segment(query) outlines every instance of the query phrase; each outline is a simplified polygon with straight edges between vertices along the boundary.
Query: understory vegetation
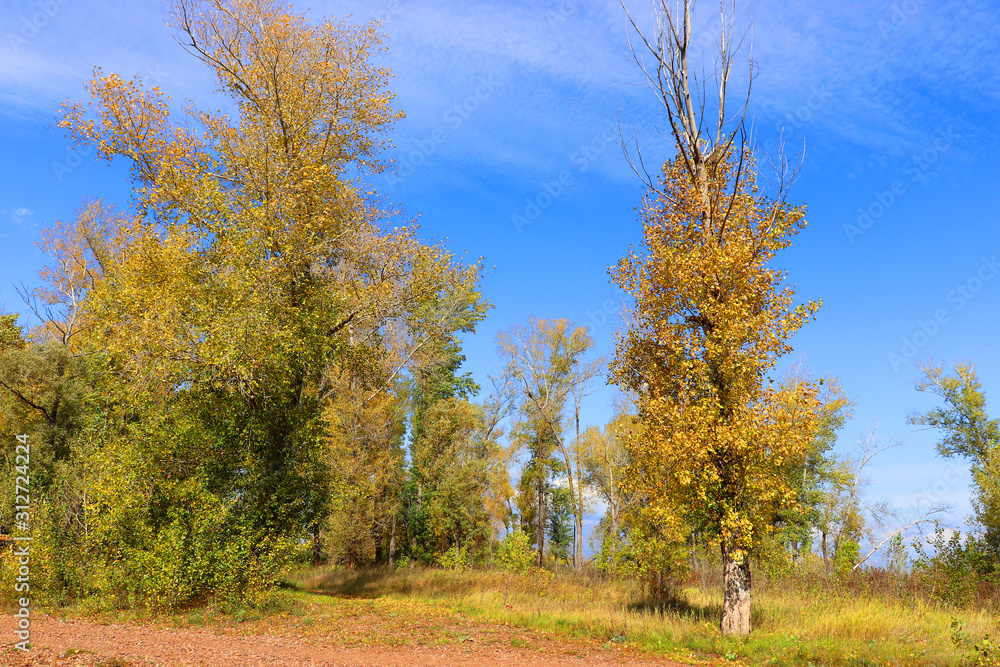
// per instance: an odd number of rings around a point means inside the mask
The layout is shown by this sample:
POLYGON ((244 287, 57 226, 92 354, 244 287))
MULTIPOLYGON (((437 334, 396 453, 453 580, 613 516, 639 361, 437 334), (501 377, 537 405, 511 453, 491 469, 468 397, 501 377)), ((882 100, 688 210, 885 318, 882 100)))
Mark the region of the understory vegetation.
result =
POLYGON ((509 642, 511 646, 529 648, 539 642, 533 633, 594 643, 597 648, 631 648, 694 664, 887 666, 891 665, 968 667, 1000 664, 995 638, 1000 627, 1000 593, 984 586, 971 604, 947 603, 938 593, 938 581, 878 569, 830 577, 817 570, 783 574, 760 571, 755 581, 754 633, 748 638, 721 637, 717 622, 722 600, 720 563, 705 569, 694 570, 671 598, 651 598, 648 589, 632 578, 609 577, 595 570, 534 570, 522 575, 503 570, 425 568, 416 566, 352 569, 341 566, 307 566, 289 572, 262 605, 252 609, 213 604, 168 612, 137 609, 113 612, 94 600, 65 610, 98 618, 166 621, 177 627, 238 627, 241 633, 293 632, 301 636, 334 640, 346 646, 392 646, 457 644, 469 641, 474 633, 484 643, 509 642))
POLYGON ((306 568, 290 574, 285 582, 296 589, 351 599, 432 601, 473 617, 644 649, 684 660, 713 661, 726 658, 756 665, 1000 665, 1000 651, 995 644, 1000 626, 1000 589, 986 584, 958 605, 942 588, 946 574, 922 575, 894 573, 879 569, 859 571, 843 575, 826 575, 818 568, 782 573, 759 570, 755 582, 754 632, 749 639, 720 637, 717 624, 722 602, 721 563, 706 570, 694 570, 670 598, 651 598, 648 588, 631 578, 608 577, 594 570, 535 571, 521 576, 504 571, 426 569, 418 568, 351 570, 336 567, 306 568))

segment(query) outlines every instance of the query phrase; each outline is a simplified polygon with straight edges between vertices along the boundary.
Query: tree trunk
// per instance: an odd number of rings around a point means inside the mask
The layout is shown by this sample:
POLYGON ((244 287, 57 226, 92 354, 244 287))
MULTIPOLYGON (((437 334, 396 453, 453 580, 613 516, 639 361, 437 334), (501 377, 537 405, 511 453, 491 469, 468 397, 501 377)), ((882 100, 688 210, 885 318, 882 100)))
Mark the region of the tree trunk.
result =
POLYGON ((574 533, 575 549, 574 561, 575 560, 576 571, 581 571, 583 564, 582 535, 583 537, 583 521, 582 512, 578 512, 576 515, 575 529, 574 533))
POLYGON ((582 498, 582 490, 579 479, 575 480, 572 471, 572 460, 565 448, 561 444, 559 449, 562 449, 567 467, 567 476, 569 487, 570 495, 573 505, 574 527, 574 533, 573 562, 575 571, 580 571, 582 567, 582 521, 583 517, 582 498))
POLYGON ((609 463, 608 467, 609 489, 609 508, 611 520, 611 531, 615 541, 617 542, 619 535, 618 521, 619 509, 619 505, 618 496, 616 492, 616 484, 614 472, 614 466, 609 463))
POLYGON ((318 521, 312 525, 312 563, 314 566, 320 564, 322 561, 323 554, 322 550, 320 525, 318 521))
POLYGON ((749 557, 745 552, 735 549, 724 540, 722 546, 724 596, 721 629, 723 635, 749 635, 751 630, 751 578, 749 557))
MULTIPOLYGON (((411 534, 411 556, 416 555, 417 551, 417 537, 412 525, 410 526, 411 534)), ((422 484, 418 477, 417 486, 417 493, 416 502, 417 512, 419 512, 422 500, 422 484)), ((412 512, 410 516, 414 517, 416 516, 416 512, 412 512)))
POLYGON ((822 555, 824 563, 824 568, 827 572, 829 569, 829 562, 827 544, 827 535, 826 531, 822 531, 822 539, 821 543, 822 551, 822 555))
POLYGON ((392 521, 391 534, 389 545, 389 552, 388 556, 390 568, 393 568, 395 564, 396 544, 397 530, 397 516, 398 512, 394 513, 392 521))
POLYGON ((537 566, 541 567, 543 563, 545 520, 545 503, 543 481, 539 478, 537 485, 537 545, 538 549, 537 554, 537 566))
MULTIPOLYGON (((575 568, 577 572, 582 571, 583 559, 583 534, 582 525, 584 508, 583 503, 583 472, 580 457, 580 419, 582 392, 582 387, 579 392, 574 392, 575 413, 576 447, 577 493, 574 498, 576 526, 574 538, 575 554, 574 553, 575 568)), ((571 488, 573 483, 572 475, 570 475, 571 488)))

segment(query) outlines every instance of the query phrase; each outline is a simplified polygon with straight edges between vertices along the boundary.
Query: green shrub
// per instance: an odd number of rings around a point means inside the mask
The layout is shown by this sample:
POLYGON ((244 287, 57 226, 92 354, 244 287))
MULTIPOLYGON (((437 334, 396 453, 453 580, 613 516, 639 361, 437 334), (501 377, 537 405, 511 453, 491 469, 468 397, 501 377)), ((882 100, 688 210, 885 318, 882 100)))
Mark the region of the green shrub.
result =
POLYGON ((953 531, 949 537, 945 537, 945 529, 938 524, 933 535, 927 538, 927 542, 932 549, 932 553, 928 553, 924 546, 918 540, 913 543, 916 557, 913 563, 913 573, 930 590, 933 597, 948 604, 958 606, 967 606, 973 601, 980 586, 985 580, 988 568, 985 562, 989 559, 983 544, 970 535, 963 536, 959 531, 953 531))
POLYGON ((466 570, 469 566, 469 555, 466 547, 459 547, 454 545, 443 554, 440 554, 437 558, 438 564, 445 569, 454 570, 466 570))
POLYGON ((860 546, 856 541, 848 539, 841 543, 835 555, 835 566, 838 573, 845 576, 849 574, 854 568, 860 557, 860 546))
POLYGON ((518 530, 507 535, 499 546, 494 558, 494 565, 501 569, 520 574, 526 573, 535 563, 535 555, 531 548, 530 538, 522 531, 518 530))

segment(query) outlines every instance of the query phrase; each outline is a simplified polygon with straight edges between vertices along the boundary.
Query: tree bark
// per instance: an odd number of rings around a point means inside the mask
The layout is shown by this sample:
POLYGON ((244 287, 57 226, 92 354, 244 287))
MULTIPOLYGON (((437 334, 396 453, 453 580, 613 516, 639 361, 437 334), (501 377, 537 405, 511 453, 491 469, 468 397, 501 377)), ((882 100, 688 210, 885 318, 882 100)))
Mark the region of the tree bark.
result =
POLYGON ((575 547, 574 562, 576 571, 581 571, 583 564, 582 542, 583 528, 583 521, 582 513, 577 513, 576 516, 574 536, 575 547))
POLYGON ((312 526, 312 563, 314 566, 320 564, 323 558, 321 539, 320 523, 317 521, 312 526))
POLYGON ((829 572, 829 565, 830 567, 829 559, 827 543, 827 532, 824 530, 822 533, 822 539, 821 543, 822 551, 822 555, 824 563, 824 569, 829 572))
MULTIPOLYGON (((557 436, 560 449, 563 453, 567 468, 567 476, 570 494, 573 505, 574 525, 575 529, 574 534, 573 563, 575 571, 580 571, 582 567, 582 522, 583 516, 581 483, 579 479, 574 479, 571 456, 562 443, 562 439, 557 436)), ((579 471, 579 460, 578 462, 578 473, 579 471)))
POLYGON ((544 554, 545 508, 545 503, 543 481, 540 477, 537 483, 537 544, 538 548, 537 555, 537 566, 542 567, 544 560, 544 554))
POLYGON ((390 540, 389 545, 389 549, 388 560, 390 568, 394 567, 395 563, 397 528, 397 517, 398 511, 393 515, 390 540))
POLYGON ((576 443, 576 463, 578 476, 577 481, 576 497, 574 497, 576 528, 574 536, 574 545, 575 549, 574 558, 575 571, 582 571, 583 559, 583 544, 582 540, 583 532, 582 525, 584 508, 583 503, 583 470, 580 458, 580 418, 582 394, 582 390, 574 391, 576 443))
POLYGON ((723 576, 724 596, 721 629, 723 635, 749 635, 751 631, 751 583, 750 560, 745 552, 735 548, 724 540, 722 546, 723 576))

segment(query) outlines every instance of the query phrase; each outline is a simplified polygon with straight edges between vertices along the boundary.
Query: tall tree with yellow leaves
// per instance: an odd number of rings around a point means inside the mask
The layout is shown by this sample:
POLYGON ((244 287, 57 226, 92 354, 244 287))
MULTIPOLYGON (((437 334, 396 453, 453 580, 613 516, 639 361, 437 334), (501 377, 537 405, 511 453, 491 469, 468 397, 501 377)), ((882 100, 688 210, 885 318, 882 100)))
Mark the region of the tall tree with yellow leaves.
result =
MULTIPOLYGON (((715 230, 706 225, 698 197, 681 165, 674 161, 664 171, 664 195, 651 195, 644 210, 644 252, 623 258, 614 272, 614 281, 635 298, 635 325, 620 338, 612 367, 614 381, 641 394, 640 414, 645 426, 645 440, 634 443, 633 461, 643 470, 639 476, 661 487, 653 497, 668 506, 677 500, 685 512, 695 515, 721 539, 725 586, 722 629, 729 634, 749 633, 751 584, 749 555, 778 508, 797 499, 783 474, 785 462, 803 457, 814 437, 817 422, 815 388, 802 382, 789 388, 777 387, 766 377, 780 356, 792 351, 787 339, 816 311, 817 303, 792 308, 792 288, 780 286, 784 274, 770 266, 775 254, 801 226, 801 213, 756 195, 754 189, 736 190, 729 218, 715 230)), ((722 162, 720 178, 731 176, 732 163, 722 162)))
POLYGON ((696 80, 691 74, 692 0, 684 0, 675 10, 667 3, 657 3, 653 34, 632 23, 644 50, 635 55, 664 109, 677 151, 650 185, 642 212, 644 238, 642 251, 629 253, 612 272, 613 280, 635 299, 630 327, 620 336, 611 369, 613 381, 640 396, 639 412, 644 428, 642 439, 630 441, 633 479, 641 480, 652 512, 668 517, 680 514, 706 528, 720 541, 724 571, 724 597, 721 627, 723 634, 749 634, 751 627, 751 554, 778 507, 795 501, 795 493, 781 473, 786 461, 802 457, 814 435, 817 418, 815 387, 805 382, 790 388, 777 386, 767 377, 780 356, 790 352, 789 337, 815 314, 819 303, 792 306, 794 294, 772 262, 804 226, 803 210, 786 204, 787 171, 781 168, 775 194, 769 198, 758 185, 756 165, 743 124, 744 107, 730 127, 726 106, 736 48, 731 38, 732 18, 723 4, 723 27, 716 78, 717 108, 707 110, 697 93, 711 89, 713 82, 696 80))
MULTIPOLYGON (((188 108, 180 114, 160 89, 99 71, 88 84, 90 103, 66 104, 61 124, 80 142, 94 145, 101 159, 126 161, 132 168, 135 214, 104 233, 88 235, 88 244, 103 270, 82 304, 81 320, 88 323, 89 346, 105 353, 131 396, 143 395, 168 406, 163 415, 186 421, 201 440, 197 457, 181 450, 157 454, 164 460, 185 462, 184 476, 205 476, 205 492, 218 498, 220 510, 249 535, 289 537, 296 545, 308 530, 318 546, 334 501, 374 525, 350 527, 373 535, 351 547, 359 553, 380 552, 397 507, 404 411, 399 396, 401 380, 421 352, 460 331, 471 331, 486 309, 478 289, 479 265, 466 266, 442 247, 420 242, 415 226, 390 226, 382 202, 365 181, 388 166, 382 155, 388 129, 402 114, 392 109, 387 70, 371 63, 381 47, 376 25, 357 27, 325 20, 316 25, 274 0, 177 0, 170 17, 181 44, 215 74, 227 113, 188 108), (348 457, 357 465, 339 477, 370 480, 364 498, 331 490, 333 468, 348 457)), ((182 438, 142 437, 162 447, 185 446, 182 438)), ((165 475, 173 485, 180 472, 165 475)))

